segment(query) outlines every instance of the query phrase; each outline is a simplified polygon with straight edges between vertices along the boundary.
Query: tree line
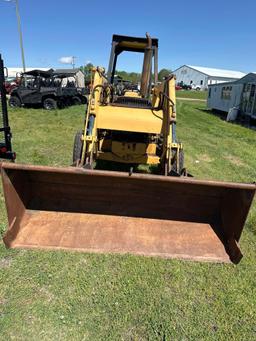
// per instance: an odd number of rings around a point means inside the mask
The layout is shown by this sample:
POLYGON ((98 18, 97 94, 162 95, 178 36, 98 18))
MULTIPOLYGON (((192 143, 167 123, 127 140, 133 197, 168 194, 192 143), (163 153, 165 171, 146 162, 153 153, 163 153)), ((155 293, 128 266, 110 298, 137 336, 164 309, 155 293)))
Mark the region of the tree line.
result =
MULTIPOLYGON (((124 71, 116 70, 116 75, 120 77, 124 80, 129 81, 135 84, 137 84, 140 80, 141 75, 140 73, 132 72, 128 72, 124 71)), ((89 63, 84 66, 81 66, 80 68, 83 72, 85 76, 85 81, 88 82, 90 81, 91 77, 91 72, 93 65, 94 64, 89 63)), ((160 70, 158 74, 158 80, 161 81, 171 73, 171 70, 169 69, 164 68, 160 70)))

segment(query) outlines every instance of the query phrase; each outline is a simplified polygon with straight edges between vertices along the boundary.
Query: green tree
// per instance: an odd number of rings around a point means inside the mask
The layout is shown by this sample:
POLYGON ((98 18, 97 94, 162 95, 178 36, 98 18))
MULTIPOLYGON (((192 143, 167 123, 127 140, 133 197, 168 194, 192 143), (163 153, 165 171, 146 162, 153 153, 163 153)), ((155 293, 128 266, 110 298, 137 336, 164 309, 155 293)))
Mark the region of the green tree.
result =
POLYGON ((88 63, 84 66, 80 66, 80 71, 81 69, 84 73, 85 77, 85 81, 88 81, 86 82, 90 81, 91 77, 92 69, 93 65, 92 63, 88 63))
POLYGON ((116 74, 116 75, 120 76, 124 81, 130 81, 135 84, 140 80, 141 75, 138 73, 133 72, 129 73, 125 71, 118 71, 117 69, 116 74))
POLYGON ((163 81, 164 78, 171 74, 171 70, 169 69, 161 69, 158 74, 158 79, 159 81, 163 81))

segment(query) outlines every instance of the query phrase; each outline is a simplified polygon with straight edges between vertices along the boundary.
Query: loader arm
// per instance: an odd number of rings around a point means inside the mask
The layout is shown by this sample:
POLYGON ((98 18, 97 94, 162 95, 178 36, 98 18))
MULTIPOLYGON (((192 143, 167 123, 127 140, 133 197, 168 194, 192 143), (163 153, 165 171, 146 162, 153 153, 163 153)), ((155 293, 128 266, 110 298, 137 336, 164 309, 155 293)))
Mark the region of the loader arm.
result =
MULTIPOLYGON (((131 162, 161 164, 163 171, 163 175, 170 174, 175 157, 178 170, 179 168, 179 152, 183 149, 182 144, 177 141, 176 136, 176 109, 175 86, 175 79, 174 75, 170 75, 165 81, 153 88, 152 95, 152 99, 149 106, 139 108, 117 104, 113 103, 113 86, 109 84, 102 68, 94 68, 93 71, 94 76, 93 81, 92 91, 89 98, 89 104, 85 121, 83 140, 83 148, 80 166, 87 165, 90 169, 93 161, 98 158, 127 163, 131 162), (102 153, 99 147, 100 141, 99 134, 99 130, 118 131, 122 131, 131 133, 142 133, 160 135, 163 142, 163 146, 161 154, 157 156, 152 156, 152 145, 146 148, 150 156, 143 155, 134 157, 133 160, 124 155, 122 159, 111 153, 102 153)), ((131 96, 127 99, 141 100, 139 96, 131 96)), ((177 173, 181 172, 182 168, 177 173)))

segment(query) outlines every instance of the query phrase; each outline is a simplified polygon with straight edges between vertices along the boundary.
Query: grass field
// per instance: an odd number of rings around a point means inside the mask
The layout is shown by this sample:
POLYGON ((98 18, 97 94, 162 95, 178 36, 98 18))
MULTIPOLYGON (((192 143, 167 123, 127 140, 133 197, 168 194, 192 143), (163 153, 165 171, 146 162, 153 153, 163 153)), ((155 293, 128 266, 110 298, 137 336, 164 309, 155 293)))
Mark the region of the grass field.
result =
MULTIPOLYGON (((0 247, 0 340, 7 340, 256 340, 256 206, 254 202, 240 244, 245 256, 239 265, 198 263, 187 261, 169 260, 139 257, 128 255, 103 255, 56 251, 48 251, 6 250, 1 242, 0 247)), ((253 182, 256 178, 256 132, 237 125, 229 124, 204 110, 205 103, 178 101, 178 138, 184 142, 187 169, 197 178, 253 182)), ((10 120, 13 130, 13 146, 17 154, 17 162, 47 165, 65 166, 71 163, 73 136, 83 123, 83 107, 75 107, 55 112, 47 112, 42 110, 22 109, 10 111, 10 120)), ((0 229, 2 234, 7 223, 2 192, 0 188, 0 229)))
POLYGON ((181 90, 176 92, 176 96, 179 98, 186 98, 197 99, 206 100, 208 92, 207 91, 203 91, 187 90, 181 90))

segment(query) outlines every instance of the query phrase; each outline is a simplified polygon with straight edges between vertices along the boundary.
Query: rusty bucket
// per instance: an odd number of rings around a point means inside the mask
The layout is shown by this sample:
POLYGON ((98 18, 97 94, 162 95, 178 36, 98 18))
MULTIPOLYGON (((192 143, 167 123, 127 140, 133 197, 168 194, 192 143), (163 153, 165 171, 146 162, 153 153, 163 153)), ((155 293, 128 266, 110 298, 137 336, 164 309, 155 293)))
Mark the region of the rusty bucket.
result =
POLYGON ((118 253, 130 253, 140 255, 207 261, 230 262, 238 263, 242 257, 238 243, 256 188, 254 184, 247 184, 197 180, 189 178, 181 178, 139 174, 128 175, 124 173, 105 171, 93 171, 70 167, 60 168, 3 163, 1 169, 9 226, 4 237, 6 247, 52 249, 68 249, 89 252, 118 253))

